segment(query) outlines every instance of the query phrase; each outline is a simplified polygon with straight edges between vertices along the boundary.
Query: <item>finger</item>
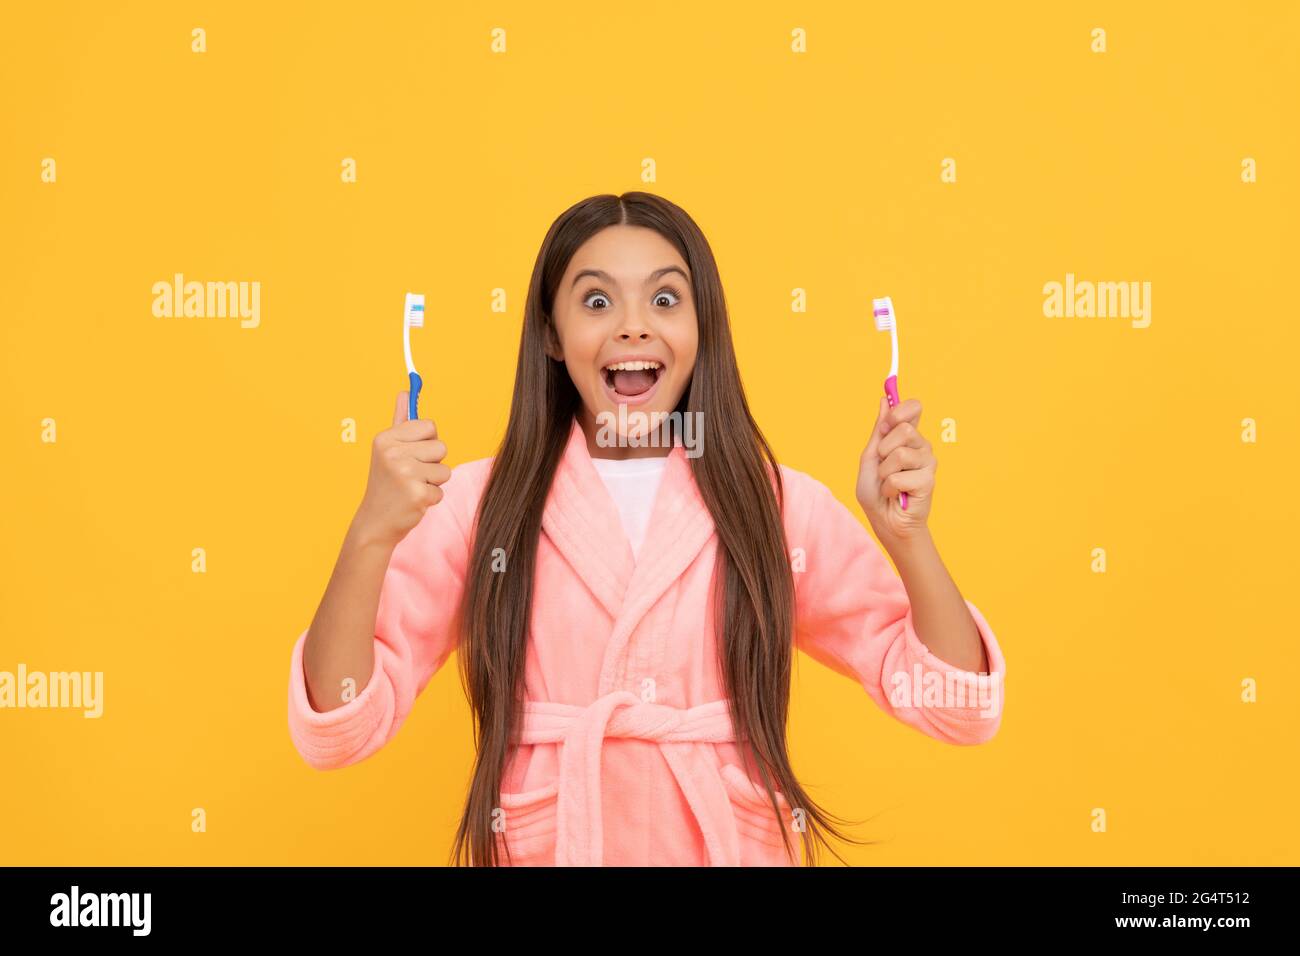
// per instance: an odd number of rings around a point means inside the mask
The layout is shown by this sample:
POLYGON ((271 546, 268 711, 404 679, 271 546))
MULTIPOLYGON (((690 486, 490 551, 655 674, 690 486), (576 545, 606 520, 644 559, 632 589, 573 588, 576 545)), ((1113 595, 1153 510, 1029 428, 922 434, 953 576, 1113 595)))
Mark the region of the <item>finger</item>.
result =
POLYGON ((409 419, 409 391, 399 391, 397 396, 397 400, 393 415, 392 425, 395 426, 409 419))
POLYGON ((911 422, 904 421, 894 428, 880 442, 877 451, 879 456, 883 459, 900 447, 922 448, 926 447, 926 440, 911 422))
POLYGON ((448 452, 444 441, 434 438, 408 442, 403 446, 404 450, 410 453, 413 458, 422 463, 433 463, 442 461, 448 452))
POLYGON ((424 508, 428 508, 442 500, 443 490, 438 484, 416 479, 413 483, 413 491, 416 498, 424 508))
POLYGON ((410 471, 411 476, 430 484, 440 485, 446 482, 450 477, 451 469, 443 463, 433 463, 417 462, 411 466, 410 471))
POLYGON ((925 468, 928 464, 927 457, 923 450, 907 446, 903 446, 895 449, 884 457, 879 466, 879 474, 882 480, 892 474, 907 470, 917 470, 925 468))
POLYGON ((881 483, 881 494, 885 497, 895 497, 901 492, 906 492, 910 495, 924 494, 933 484, 933 475, 929 468, 903 470, 895 472, 883 479, 881 483))
POLYGON ((436 425, 431 419, 417 418, 418 419, 403 421, 392 426, 392 432, 397 439, 403 442, 415 443, 438 438, 436 425))
POLYGON ((919 422, 922 409, 921 402, 917 399, 908 399, 900 401, 898 405, 888 409, 884 430, 886 434, 899 424, 905 421, 910 421, 915 427, 919 427, 919 422))

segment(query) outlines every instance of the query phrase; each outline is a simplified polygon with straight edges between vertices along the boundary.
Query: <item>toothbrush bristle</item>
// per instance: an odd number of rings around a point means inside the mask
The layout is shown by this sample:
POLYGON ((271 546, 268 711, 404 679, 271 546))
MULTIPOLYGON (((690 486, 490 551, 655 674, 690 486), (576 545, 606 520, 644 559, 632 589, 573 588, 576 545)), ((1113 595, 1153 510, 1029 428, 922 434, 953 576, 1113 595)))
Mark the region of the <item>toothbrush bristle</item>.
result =
POLYGON ((891 297, 873 299, 873 314, 876 327, 878 331, 888 331, 893 328, 894 316, 891 297))
POLYGON ((406 307, 405 312, 407 325, 416 328, 423 327, 424 321, 424 294, 412 294, 408 293, 406 297, 406 307))

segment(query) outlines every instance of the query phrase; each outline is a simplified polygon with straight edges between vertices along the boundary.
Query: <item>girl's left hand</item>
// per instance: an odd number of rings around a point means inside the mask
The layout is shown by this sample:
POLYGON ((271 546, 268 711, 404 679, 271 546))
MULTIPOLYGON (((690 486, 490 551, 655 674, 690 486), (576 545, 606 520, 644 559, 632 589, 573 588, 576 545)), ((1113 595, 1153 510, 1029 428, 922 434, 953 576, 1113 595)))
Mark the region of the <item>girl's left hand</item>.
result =
POLYGON ((918 399, 907 399, 890 409, 886 396, 882 394, 876 423, 867 446, 861 457, 856 492, 858 500, 882 544, 903 540, 927 533, 927 522, 933 495, 937 462, 930 444, 917 429, 922 407, 918 399), (908 494, 908 507, 904 511, 899 497, 900 491, 908 494))

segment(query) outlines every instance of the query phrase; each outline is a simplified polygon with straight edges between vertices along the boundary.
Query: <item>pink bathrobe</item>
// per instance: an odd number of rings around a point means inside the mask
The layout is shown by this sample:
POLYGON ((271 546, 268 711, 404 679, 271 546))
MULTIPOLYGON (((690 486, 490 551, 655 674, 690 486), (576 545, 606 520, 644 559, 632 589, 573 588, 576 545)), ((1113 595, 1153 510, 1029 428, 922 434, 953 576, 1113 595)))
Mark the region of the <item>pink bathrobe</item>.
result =
MULTIPOLYGON (((681 445, 670 453, 639 560, 635 560, 615 505, 592 463, 584 434, 575 420, 544 510, 526 664, 522 740, 510 752, 500 803, 513 865, 790 865, 780 830, 786 826, 799 853, 798 816, 780 794, 781 817, 775 819, 761 784, 743 772, 720 680, 710 594, 718 540, 681 445)), ((959 670, 931 654, 917 636, 905 587, 864 525, 818 479, 781 465, 786 492, 784 523, 796 585, 796 647, 859 684, 881 709, 931 737, 957 745, 988 741, 1000 726, 1005 659, 976 605, 966 601, 993 668, 988 676, 959 670)), ((375 669, 357 697, 330 712, 316 712, 307 699, 302 659, 305 629, 292 649, 288 715, 291 740, 310 766, 336 769, 365 759, 393 739, 425 686, 455 648, 449 623, 466 582, 472 521, 493 460, 487 457, 454 467, 443 497, 394 550, 383 585, 375 628, 375 669)))

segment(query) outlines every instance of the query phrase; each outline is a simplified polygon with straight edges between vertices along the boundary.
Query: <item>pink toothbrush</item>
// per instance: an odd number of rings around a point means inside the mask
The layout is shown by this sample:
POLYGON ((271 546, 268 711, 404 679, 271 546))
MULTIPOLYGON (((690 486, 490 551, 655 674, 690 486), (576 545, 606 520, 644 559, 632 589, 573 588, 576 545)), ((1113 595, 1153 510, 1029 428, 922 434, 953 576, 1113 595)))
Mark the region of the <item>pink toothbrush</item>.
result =
MULTIPOLYGON (((899 398, 897 384, 898 362, 898 345, 896 325, 896 316, 891 297, 873 298, 873 314, 877 330, 891 332, 892 356, 890 374, 883 384, 890 408, 898 406, 899 398)), ((908 505, 908 495, 903 491, 900 495, 900 506, 906 511, 908 505)))

